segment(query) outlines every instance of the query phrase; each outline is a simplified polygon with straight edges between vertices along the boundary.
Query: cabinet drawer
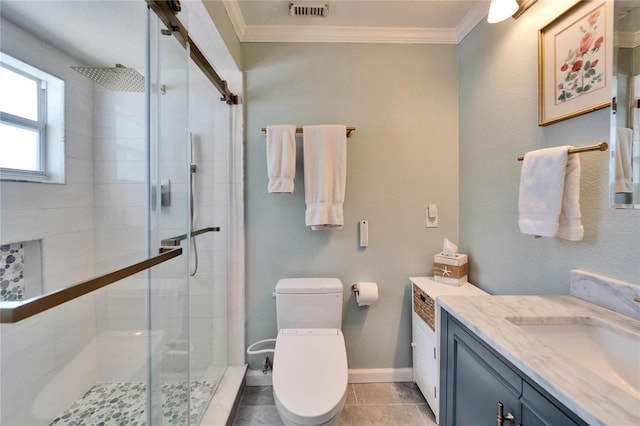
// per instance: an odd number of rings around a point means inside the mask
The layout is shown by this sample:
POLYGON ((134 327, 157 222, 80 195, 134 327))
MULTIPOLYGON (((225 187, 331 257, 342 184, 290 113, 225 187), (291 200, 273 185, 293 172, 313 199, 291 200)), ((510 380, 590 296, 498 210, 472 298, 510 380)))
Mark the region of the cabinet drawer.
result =
POLYGON ((419 288, 418 286, 414 284, 413 287, 414 304, 413 309, 427 324, 431 329, 435 331, 435 304, 433 299, 419 288))

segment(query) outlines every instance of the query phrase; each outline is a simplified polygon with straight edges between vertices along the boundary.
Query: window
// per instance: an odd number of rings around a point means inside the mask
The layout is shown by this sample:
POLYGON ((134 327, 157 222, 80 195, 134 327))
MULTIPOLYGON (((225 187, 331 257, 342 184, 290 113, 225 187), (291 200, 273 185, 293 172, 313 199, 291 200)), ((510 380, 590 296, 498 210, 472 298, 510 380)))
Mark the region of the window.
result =
POLYGON ((1 52, 0 53, 0 135, 0 178, 4 180, 22 180, 44 182, 64 182, 64 139, 63 135, 64 121, 64 81, 1 52))

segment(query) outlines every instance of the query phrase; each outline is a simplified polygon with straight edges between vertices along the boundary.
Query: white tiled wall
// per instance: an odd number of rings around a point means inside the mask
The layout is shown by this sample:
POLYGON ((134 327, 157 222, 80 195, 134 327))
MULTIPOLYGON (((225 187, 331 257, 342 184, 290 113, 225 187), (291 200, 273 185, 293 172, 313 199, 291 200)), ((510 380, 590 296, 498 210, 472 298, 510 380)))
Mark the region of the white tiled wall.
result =
POLYGON ((146 254, 145 223, 146 178, 145 173, 145 98, 144 93, 113 92, 96 85, 94 90, 95 104, 93 121, 95 125, 94 210, 96 254, 96 270, 98 274, 114 270, 144 259, 146 254))
MULTIPOLYGON (((5 20, 1 20, 1 49, 10 55, 65 80, 65 142, 66 184, 45 184, 1 181, 0 186, 0 240, 4 242, 42 239, 42 263, 43 291, 48 292, 95 276, 95 250, 93 202, 94 196, 93 173, 93 83, 68 67, 77 61, 5 20)), ((55 309, 17 323, 0 325, 0 359, 1 393, 0 424, 42 424, 57 414, 86 390, 96 377, 95 351, 91 352, 90 344, 96 333, 94 295, 88 295, 64 305, 64 309, 55 309)))
POLYGON ((199 263, 198 272, 194 277, 190 277, 190 336, 193 347, 191 362, 192 377, 197 380, 211 364, 227 364, 227 293, 228 201, 229 186, 228 151, 229 135, 228 106, 219 100, 219 96, 216 91, 195 66, 190 67, 190 127, 193 137, 193 162, 197 164, 197 171, 194 177, 194 194, 196 209, 194 229, 212 226, 221 227, 221 232, 204 234, 197 237, 199 263))
POLYGON ((42 239, 43 281, 43 290, 47 292, 94 276, 93 207, 93 105, 92 82, 70 69, 68 65, 78 63, 72 58, 5 20, 1 20, 1 46, 3 51, 23 61, 65 80, 65 131, 66 184, 44 184, 4 181, 0 183, 0 243, 6 243, 42 239), (80 251, 82 256, 73 256, 80 251), (79 243, 87 244, 80 248, 79 243))

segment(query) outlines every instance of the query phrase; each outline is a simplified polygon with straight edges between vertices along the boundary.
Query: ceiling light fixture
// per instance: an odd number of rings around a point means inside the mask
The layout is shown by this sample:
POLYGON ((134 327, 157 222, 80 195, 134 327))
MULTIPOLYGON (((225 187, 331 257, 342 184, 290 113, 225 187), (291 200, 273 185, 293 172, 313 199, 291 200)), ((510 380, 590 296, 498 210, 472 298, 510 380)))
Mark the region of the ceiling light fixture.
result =
POLYGON ((508 18, 518 11, 519 6, 516 0, 491 0, 491 2, 487 20, 490 23, 495 23, 500 22, 508 18))
POLYGON ((519 18, 522 14, 532 6, 538 0, 491 0, 491 3, 487 20, 490 23, 496 23, 504 20, 511 16, 515 19, 519 18))

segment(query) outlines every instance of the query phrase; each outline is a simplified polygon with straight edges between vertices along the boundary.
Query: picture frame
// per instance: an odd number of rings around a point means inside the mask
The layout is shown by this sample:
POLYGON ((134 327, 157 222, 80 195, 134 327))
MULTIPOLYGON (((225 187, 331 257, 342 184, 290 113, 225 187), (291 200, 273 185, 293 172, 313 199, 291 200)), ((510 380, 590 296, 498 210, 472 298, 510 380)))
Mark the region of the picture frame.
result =
POLYGON ((538 31, 539 119, 539 126, 544 126, 611 106, 612 93, 613 37, 613 2, 605 0, 595 1, 584 0, 578 2, 538 31))

